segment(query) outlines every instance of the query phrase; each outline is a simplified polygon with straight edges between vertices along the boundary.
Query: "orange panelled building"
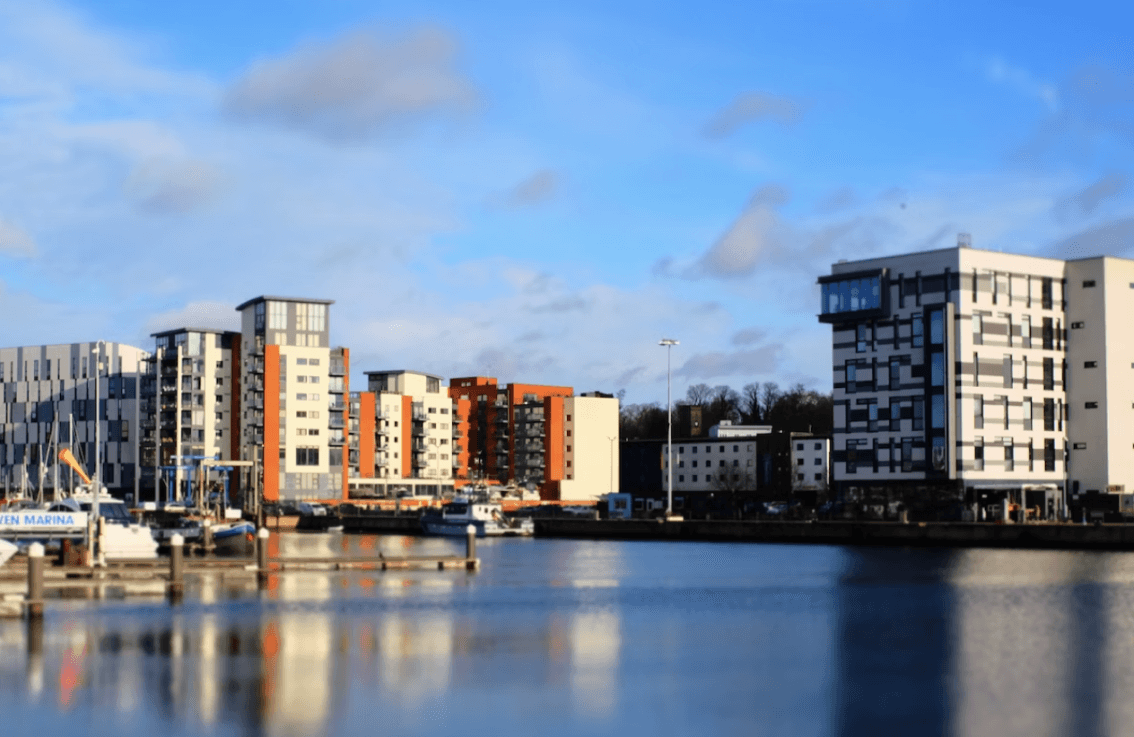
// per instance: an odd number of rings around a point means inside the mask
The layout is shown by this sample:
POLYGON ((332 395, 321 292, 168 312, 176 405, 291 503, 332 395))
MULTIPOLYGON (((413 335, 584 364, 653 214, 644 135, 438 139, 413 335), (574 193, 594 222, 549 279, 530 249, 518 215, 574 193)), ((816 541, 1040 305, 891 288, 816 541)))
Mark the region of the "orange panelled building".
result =
POLYGON ((574 395, 571 387, 511 383, 501 387, 495 378, 476 376, 450 379, 449 396, 456 402, 460 426, 464 431, 464 443, 458 458, 458 478, 463 480, 534 485, 544 499, 558 499, 558 482, 571 476, 565 464, 564 398, 574 395))

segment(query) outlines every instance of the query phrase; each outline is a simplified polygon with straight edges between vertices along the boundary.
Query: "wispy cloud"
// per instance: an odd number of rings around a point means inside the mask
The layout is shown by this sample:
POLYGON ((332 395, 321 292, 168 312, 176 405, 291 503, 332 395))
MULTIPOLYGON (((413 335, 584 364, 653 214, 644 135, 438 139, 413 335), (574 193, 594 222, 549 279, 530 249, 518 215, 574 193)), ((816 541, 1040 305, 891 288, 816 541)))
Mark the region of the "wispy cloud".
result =
POLYGON ((333 142, 353 142, 432 117, 466 113, 478 105, 479 96, 471 81, 456 68, 457 40, 451 33, 437 28, 424 28, 400 38, 387 38, 374 31, 352 33, 328 42, 307 45, 286 56, 258 62, 225 93, 224 110, 235 119, 267 123, 312 134, 333 142))
POLYGON ((0 254, 21 257, 32 257, 38 254, 37 246, 31 236, 10 222, 0 218, 0 254))
POLYGON ((759 92, 749 92, 738 95, 731 103, 720 110, 704 126, 704 134, 711 138, 722 138, 727 137, 746 124, 767 120, 790 126, 800 121, 807 108, 806 104, 794 98, 759 92))
POLYGON ((203 206, 216 195, 221 177, 216 167, 201 161, 175 161, 150 159, 141 162, 130 175, 124 185, 127 193, 143 211, 155 214, 182 214, 203 206))
POLYGON ((1043 103, 1048 109, 1053 111, 1058 109, 1060 104, 1060 96, 1056 85, 1038 79, 1025 69, 1011 64, 999 57, 995 57, 987 61, 986 72, 989 79, 996 83, 1009 86, 1026 95, 1043 103))
POLYGON ((1051 255, 1060 258, 1071 259, 1105 255, 1129 257, 1134 254, 1134 218, 1123 218, 1100 224, 1057 241, 1048 250, 1051 255))
POLYGON ((490 198, 489 205, 503 209, 517 209, 541 204, 553 198, 561 186, 561 176, 554 171, 542 168, 504 192, 499 193, 490 198))
POLYGON ((1129 179, 1123 174, 1111 171, 1086 187, 1065 198, 1057 201, 1053 208, 1054 214, 1059 218, 1065 220, 1072 217, 1081 217, 1091 215, 1103 202, 1116 196, 1126 189, 1129 179))

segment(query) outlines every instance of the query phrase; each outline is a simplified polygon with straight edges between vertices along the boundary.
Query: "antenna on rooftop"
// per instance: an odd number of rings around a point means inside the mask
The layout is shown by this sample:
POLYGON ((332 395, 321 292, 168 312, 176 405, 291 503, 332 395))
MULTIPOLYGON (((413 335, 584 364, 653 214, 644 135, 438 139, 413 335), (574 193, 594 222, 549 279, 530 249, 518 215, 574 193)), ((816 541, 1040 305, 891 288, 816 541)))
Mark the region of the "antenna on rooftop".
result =
POLYGON ((957 246, 964 248, 971 248, 972 244, 972 238, 970 233, 960 232, 957 236, 957 246))

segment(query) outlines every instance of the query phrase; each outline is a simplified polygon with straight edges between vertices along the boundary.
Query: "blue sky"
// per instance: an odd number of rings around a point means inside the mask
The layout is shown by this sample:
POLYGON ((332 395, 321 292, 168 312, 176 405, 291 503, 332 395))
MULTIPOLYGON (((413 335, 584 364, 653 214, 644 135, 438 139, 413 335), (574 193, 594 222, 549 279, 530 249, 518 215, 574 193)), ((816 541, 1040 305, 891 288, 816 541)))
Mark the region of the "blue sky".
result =
POLYGON ((665 357, 656 340, 673 336, 675 394, 691 385, 773 381, 829 390, 829 328, 818 324, 816 279, 833 261, 952 245, 958 232, 970 232, 976 247, 1051 256, 1133 255, 1134 207, 1129 178, 1134 158, 1134 72, 1124 31, 1132 13, 1120 4, 910 2, 618 3, 259 1, 170 3, 116 0, 88 3, 0 1, 0 345, 110 339, 151 347, 149 332, 187 324, 234 328, 236 304, 262 293, 335 299, 330 323, 335 342, 351 347, 355 371, 407 367, 449 376, 488 373, 506 381, 569 384, 580 390, 625 391, 627 402, 664 401, 665 357))

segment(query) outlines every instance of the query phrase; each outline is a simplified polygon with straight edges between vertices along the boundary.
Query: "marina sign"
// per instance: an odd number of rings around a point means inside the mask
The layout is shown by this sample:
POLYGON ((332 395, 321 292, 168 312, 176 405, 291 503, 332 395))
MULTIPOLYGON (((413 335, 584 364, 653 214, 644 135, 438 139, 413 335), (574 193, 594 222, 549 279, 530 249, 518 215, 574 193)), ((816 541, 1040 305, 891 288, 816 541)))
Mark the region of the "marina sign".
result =
POLYGON ((66 533, 86 529, 88 513, 84 512, 29 510, 10 512, 0 512, 0 536, 12 533, 66 533))

